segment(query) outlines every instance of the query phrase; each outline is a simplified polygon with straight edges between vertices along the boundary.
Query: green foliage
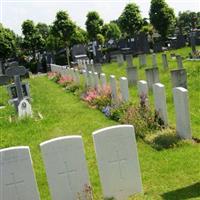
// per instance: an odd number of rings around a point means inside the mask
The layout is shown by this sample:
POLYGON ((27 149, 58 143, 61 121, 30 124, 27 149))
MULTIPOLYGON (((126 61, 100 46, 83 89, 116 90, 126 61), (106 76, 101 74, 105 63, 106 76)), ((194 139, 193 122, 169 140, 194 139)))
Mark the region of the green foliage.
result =
POLYGON ((97 40, 100 45, 103 45, 105 43, 105 39, 103 35, 99 33, 97 35, 97 40))
POLYGON ((67 12, 64 11, 60 11, 56 14, 56 18, 54 22, 53 21, 52 32, 55 37, 59 37, 60 40, 63 41, 65 45, 69 46, 71 38, 75 31, 76 27, 76 26, 69 16, 67 12))
POLYGON ((119 22, 120 27, 122 32, 124 36, 128 36, 130 37, 139 32, 142 26, 143 22, 139 8, 135 3, 128 3, 118 20, 119 22))
POLYGON ((175 17, 174 10, 168 6, 165 0, 151 0, 150 13, 149 11, 150 21, 151 23, 162 37, 165 38, 166 38, 169 33, 170 30, 174 28, 171 28, 175 26, 175 17))
POLYGON ((87 42, 87 32, 79 27, 76 27, 76 28, 71 38, 71 46, 75 45, 76 44, 86 44, 87 42))
POLYGON ((92 40, 96 39, 97 35, 97 34, 101 33, 101 30, 103 25, 103 21, 100 17, 98 13, 94 11, 87 13, 87 18, 86 23, 85 23, 88 34, 89 39, 92 40))
POLYGON ((179 32, 182 34, 187 34, 192 30, 190 29, 200 28, 200 12, 194 13, 196 12, 187 11, 183 11, 185 12, 179 12, 177 19, 177 27, 179 28, 179 32))
POLYGON ((45 39, 45 41, 50 33, 50 28, 47 24, 43 23, 39 23, 36 25, 36 29, 37 28, 39 33, 42 35, 43 39, 45 39))
POLYGON ((24 36, 23 41, 23 47, 26 51, 26 53, 32 55, 32 56, 35 61, 36 52, 44 49, 45 43, 45 41, 42 36, 39 32, 39 31, 36 27, 33 21, 29 20, 27 20, 23 22, 22 27, 22 32, 24 36))
POLYGON ((16 52, 16 39, 15 35, 11 30, 4 28, 2 24, 0 22, 0 54, 3 59, 5 59, 15 55, 16 54, 15 50, 16 52))
POLYGON ((121 31, 118 25, 116 24, 118 23, 110 22, 109 24, 105 24, 102 29, 102 33, 107 41, 110 39, 112 39, 116 40, 120 38, 121 36, 121 31))

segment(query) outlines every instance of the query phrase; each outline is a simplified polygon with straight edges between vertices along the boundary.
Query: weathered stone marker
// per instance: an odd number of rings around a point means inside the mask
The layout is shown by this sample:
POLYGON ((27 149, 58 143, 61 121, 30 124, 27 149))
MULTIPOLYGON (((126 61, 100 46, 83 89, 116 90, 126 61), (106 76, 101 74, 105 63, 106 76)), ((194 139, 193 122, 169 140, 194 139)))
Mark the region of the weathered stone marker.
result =
POLYGON ((21 118, 29 116, 32 116, 32 109, 30 103, 25 99, 24 99, 19 103, 18 108, 18 116, 21 118))
POLYGON ((117 100, 117 93, 116 80, 114 75, 110 75, 110 80, 111 92, 112 98, 113 100, 117 100))
POLYGON ((127 68, 132 67, 133 67, 133 62, 132 64, 133 59, 132 55, 126 55, 127 67, 127 68))
POLYGON ((175 87, 177 88, 173 88, 173 95, 175 108, 176 118, 176 127, 177 135, 184 139, 192 139, 192 136, 190 124, 189 106, 188 99, 188 90, 184 88, 180 87, 175 87))
POLYGON ((166 125, 168 124, 167 110, 166 97, 165 91, 165 87, 164 85, 160 83, 157 83, 153 85, 154 102, 155 108, 156 111, 158 115, 162 120, 165 126, 166 125))
POLYGON ((138 80, 138 74, 137 67, 127 67, 126 69, 128 81, 129 86, 136 85, 138 80))
POLYGON ((129 97, 129 94, 128 81, 126 77, 121 77, 120 80, 120 91, 122 96, 122 100, 124 101, 128 101, 129 97))
POLYGON ((35 178, 32 165, 32 159, 31 159, 29 147, 11 147, 13 148, 1 149, 0 152, 0 180, 1 178, 0 185, 0 199, 3 200, 39 200, 39 193, 37 187, 35 178))
POLYGON ((88 83, 89 87, 94 88, 94 79, 92 71, 89 71, 88 74, 88 83))
POLYGON ((157 61, 156 54, 154 52, 152 55, 152 66, 153 68, 157 68, 157 61))
POLYGON ((164 70, 167 70, 168 69, 168 65, 167 54, 163 53, 165 54, 162 54, 162 61, 164 70))
POLYGON ((17 107, 23 98, 23 95, 21 83, 20 78, 21 75, 25 75, 26 73, 27 72, 25 67, 21 66, 17 67, 10 67, 6 69, 6 75, 9 77, 14 77, 14 79, 16 87, 18 100, 18 104, 17 107))
POLYGON ((137 85, 138 89, 138 94, 141 98, 141 96, 145 96, 147 99, 148 95, 148 85, 146 81, 142 80, 141 80, 137 82, 139 83, 137 85))
POLYGON ((118 125, 98 130, 93 133, 93 136, 98 166, 101 183, 102 185, 104 198, 113 198, 117 200, 123 200, 127 199, 131 195, 142 192, 142 183, 141 179, 140 168, 138 158, 137 148, 134 129, 132 125, 118 125))
POLYGON ((80 79, 79 70, 77 69, 76 68, 74 74, 75 72, 75 80, 78 85, 80 83, 80 79))
POLYGON ((85 87, 88 87, 89 86, 88 79, 88 74, 86 70, 82 70, 83 77, 84 79, 84 83, 85 87))
POLYGON ((122 66, 124 62, 124 59, 122 54, 117 54, 117 60, 118 66, 122 66))
POLYGON ((142 67, 146 66, 147 62, 146 58, 146 54, 143 54, 139 55, 139 66, 142 67))
POLYGON ((187 89, 187 74, 186 69, 178 69, 174 70, 171 70, 171 77, 172 85, 173 89, 175 87, 183 87, 187 89))
POLYGON ((176 55, 176 57, 178 69, 183 69, 182 57, 180 55, 176 55))
POLYGON ((100 75, 102 72, 102 65, 99 63, 98 63, 94 65, 94 72, 97 72, 99 76, 100 76, 100 75))
POLYGON ((153 67, 155 68, 149 68, 145 69, 145 72, 148 85, 149 89, 152 89, 153 84, 156 83, 160 82, 159 79, 159 71, 157 67, 153 67))
POLYGON ((82 140, 81 136, 66 136, 50 140, 40 144, 41 149, 43 158, 45 165, 47 177, 51 193, 52 200, 72 200, 81 199, 86 200, 87 195, 83 192, 90 186, 89 178, 86 161, 84 153, 84 149, 82 140))

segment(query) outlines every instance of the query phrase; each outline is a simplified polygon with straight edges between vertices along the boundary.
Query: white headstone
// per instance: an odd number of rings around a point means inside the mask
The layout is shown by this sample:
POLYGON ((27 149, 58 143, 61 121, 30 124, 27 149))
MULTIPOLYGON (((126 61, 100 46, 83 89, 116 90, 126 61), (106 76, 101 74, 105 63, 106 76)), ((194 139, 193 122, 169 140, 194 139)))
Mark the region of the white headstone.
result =
POLYGON ((110 81, 111 91, 112 99, 115 100, 117 99, 117 93, 116 80, 114 75, 110 75, 110 81))
POLYGON ((33 170, 31 157, 29 147, 11 147, 13 148, 1 149, 0 152, 0 199, 3 200, 40 200, 39 195, 33 170))
POLYGON ((121 77, 120 80, 120 91, 122 96, 122 100, 124 101, 128 101, 129 97, 129 94, 128 81, 126 77, 121 77))
POLYGON ((139 81, 138 82, 138 86, 137 84, 138 88, 138 95, 141 96, 145 95, 147 98, 148 94, 148 85, 146 81, 142 80, 141 80, 139 81))
POLYGON ((89 78, 88 79, 88 83, 89 87, 94 88, 94 78, 93 73, 94 72, 90 71, 88 73, 89 78))
POLYGON ((85 86, 88 87, 88 76, 86 70, 82 70, 84 81, 85 86))
POLYGON ((110 198, 112 197, 117 200, 123 200, 127 199, 131 195, 142 192, 142 184, 140 172, 135 134, 133 126, 129 125, 118 125, 99 130, 93 133, 94 142, 100 178, 103 190, 104 198, 110 198))
POLYGON ((32 109, 30 103, 25 99, 24 99, 19 103, 18 108, 18 116, 21 118, 25 117, 32 116, 32 109))
POLYGON ((42 152, 43 159, 45 164, 46 172, 51 194, 53 200, 74 200, 79 199, 87 200, 84 191, 89 184, 90 186, 88 173, 87 166, 84 154, 84 149, 82 140, 81 136, 66 136, 50 140, 40 144, 42 152))
POLYGON ((155 109, 157 113, 164 123, 164 125, 167 125, 168 124, 167 111, 166 96, 165 91, 165 87, 164 85, 160 83, 157 83, 153 85, 153 87, 154 101, 155 109))
POLYGON ((100 75, 100 79, 102 88, 106 86, 107 82, 106 84, 106 77, 105 73, 101 73, 100 75))
POLYGON ((75 69, 75 79, 76 83, 78 83, 79 85, 80 81, 79 70, 77 69, 75 69))
POLYGON ((176 118, 176 127, 177 135, 185 139, 191 139, 192 137, 191 129, 190 124, 189 106, 188 101, 188 90, 184 88, 180 87, 175 87, 177 88, 173 88, 173 95, 175 108, 176 118))
POLYGON ((99 80, 98 73, 96 72, 94 72, 94 85, 96 89, 99 87, 99 80))

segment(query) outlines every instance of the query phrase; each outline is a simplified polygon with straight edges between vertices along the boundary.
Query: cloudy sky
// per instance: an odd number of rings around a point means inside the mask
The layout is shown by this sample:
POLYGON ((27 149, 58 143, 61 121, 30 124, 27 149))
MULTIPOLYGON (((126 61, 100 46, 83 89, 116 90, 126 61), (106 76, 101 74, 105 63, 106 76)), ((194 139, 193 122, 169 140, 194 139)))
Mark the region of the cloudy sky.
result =
MULTIPOLYGON (((124 8, 126 4, 133 1, 139 6, 142 13, 143 17, 148 17, 148 13, 150 5, 150 0, 89 0, 0 0, 0 19, 4 26, 8 27, 15 31, 16 33, 21 34, 21 25, 24 20, 29 19, 33 20, 36 22, 44 22, 48 24, 52 23, 55 17, 57 11, 62 10, 67 10, 71 17, 77 24, 83 28, 85 28, 85 23, 87 12, 93 10, 98 11, 104 22, 109 22, 110 20, 117 19, 121 13, 124 8)), ((200 10, 200 0, 166 0, 169 5, 174 8, 176 15, 177 15, 179 11, 191 10, 196 12, 200 10)))

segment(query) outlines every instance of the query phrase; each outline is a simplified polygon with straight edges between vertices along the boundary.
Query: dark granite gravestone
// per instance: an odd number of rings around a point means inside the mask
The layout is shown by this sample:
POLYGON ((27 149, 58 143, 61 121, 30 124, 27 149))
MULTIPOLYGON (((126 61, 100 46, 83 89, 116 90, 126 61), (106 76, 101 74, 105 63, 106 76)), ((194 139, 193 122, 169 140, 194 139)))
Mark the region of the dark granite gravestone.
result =
POLYGON ((15 103, 15 107, 17 108, 20 102, 23 100, 24 96, 22 88, 21 79, 20 81, 20 76, 25 75, 27 71, 25 67, 21 66, 17 67, 10 67, 6 69, 6 75, 9 77, 14 77, 15 86, 16 86, 17 101, 15 103))
POLYGON ((173 89, 175 87, 183 87, 187 89, 187 74, 186 69, 174 69, 176 70, 171 70, 171 77, 172 85, 173 89))
POLYGON ((9 77, 4 75, 0 75, 0 86, 5 85, 9 83, 10 79, 9 77))
POLYGON ((84 45, 80 44, 76 44, 78 45, 74 45, 72 48, 72 56, 74 61, 77 61, 79 59, 86 59, 87 57, 87 53, 85 48, 84 45))
POLYGON ((190 35, 190 42, 192 50, 192 53, 196 53, 196 33, 195 32, 191 32, 190 35))
POLYGON ((184 35, 178 35, 177 37, 177 41, 176 48, 182 48, 186 46, 186 39, 184 35))

